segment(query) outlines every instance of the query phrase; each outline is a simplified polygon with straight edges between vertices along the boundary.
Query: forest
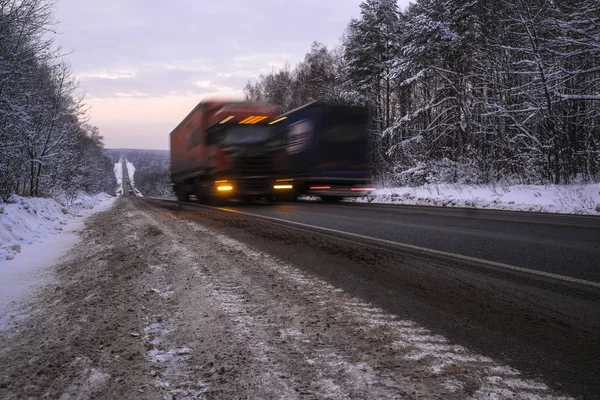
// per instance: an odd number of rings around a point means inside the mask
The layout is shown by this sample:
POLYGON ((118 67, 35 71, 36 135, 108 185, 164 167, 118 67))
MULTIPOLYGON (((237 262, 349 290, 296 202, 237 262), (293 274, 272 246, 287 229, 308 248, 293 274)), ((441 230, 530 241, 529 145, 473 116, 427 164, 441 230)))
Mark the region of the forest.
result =
POLYGON ((507 184, 529 183, 542 184, 551 183, 560 184, 598 182, 600 170, 600 8, 596 0, 416 0, 405 10, 400 10, 395 0, 366 0, 360 6, 360 17, 350 21, 339 46, 330 49, 316 41, 299 65, 285 67, 260 76, 256 82, 248 82, 244 91, 247 100, 264 101, 287 111, 312 101, 366 106, 370 111, 371 160, 377 183, 388 185, 418 185, 426 183, 507 184))
POLYGON ((44 196, 72 198, 81 190, 91 194, 101 192, 114 193, 116 185, 111 159, 105 154, 103 139, 97 128, 87 123, 85 103, 76 94, 77 83, 60 49, 54 46, 55 26, 52 4, 44 0, 0 0, 0 200, 5 200, 13 193, 29 196, 44 196))

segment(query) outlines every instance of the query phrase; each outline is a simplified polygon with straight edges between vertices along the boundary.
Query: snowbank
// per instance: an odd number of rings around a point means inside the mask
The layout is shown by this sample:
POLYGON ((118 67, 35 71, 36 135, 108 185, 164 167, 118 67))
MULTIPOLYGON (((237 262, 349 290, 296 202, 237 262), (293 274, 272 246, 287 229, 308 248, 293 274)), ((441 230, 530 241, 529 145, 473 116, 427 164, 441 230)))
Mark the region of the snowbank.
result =
POLYGON ((360 202, 385 203, 415 205, 480 208, 508 210, 600 215, 600 184, 580 185, 527 185, 505 186, 477 186, 442 184, 432 184, 418 187, 407 187, 378 189, 366 198, 352 200, 360 202))
POLYGON ((123 175, 122 161, 118 161, 120 162, 115 163, 113 169, 117 182, 117 186, 116 195, 118 196, 122 196, 123 194, 123 187, 122 183, 123 175))
POLYGON ((120 161, 116 163, 115 162, 113 169, 118 185, 121 185, 122 183, 123 173, 122 162, 120 161))
POLYGON ((134 165, 130 162, 126 160, 126 163, 129 180, 131 181, 132 185, 134 185, 134 179, 135 169, 134 165))
POLYGON ((68 222, 78 217, 83 217, 101 209, 109 208, 115 198, 106 194, 93 195, 79 194, 67 208, 53 199, 39 198, 28 198, 15 195, 11 196, 7 203, 0 203, 0 269, 4 260, 11 260, 26 247, 33 244, 42 242, 47 236, 62 232, 68 222))

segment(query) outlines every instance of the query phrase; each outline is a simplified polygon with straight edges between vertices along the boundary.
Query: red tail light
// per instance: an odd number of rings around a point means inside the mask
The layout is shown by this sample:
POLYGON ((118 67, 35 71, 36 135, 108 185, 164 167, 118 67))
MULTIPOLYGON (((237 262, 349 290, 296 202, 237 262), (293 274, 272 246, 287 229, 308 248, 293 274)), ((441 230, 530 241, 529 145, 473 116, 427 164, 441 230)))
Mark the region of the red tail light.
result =
POLYGON ((313 190, 322 190, 331 189, 331 187, 329 186, 311 186, 310 189, 313 190))

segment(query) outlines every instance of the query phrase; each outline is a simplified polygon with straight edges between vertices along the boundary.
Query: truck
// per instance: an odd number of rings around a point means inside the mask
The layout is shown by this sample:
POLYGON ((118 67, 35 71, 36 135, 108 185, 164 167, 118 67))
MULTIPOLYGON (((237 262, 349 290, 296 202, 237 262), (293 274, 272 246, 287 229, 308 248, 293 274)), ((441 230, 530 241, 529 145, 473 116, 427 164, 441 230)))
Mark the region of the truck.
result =
POLYGON ((286 171, 284 175, 289 180, 293 187, 290 192, 279 196, 287 200, 294 200, 303 195, 318 196, 325 202, 336 202, 344 198, 366 197, 372 190, 369 156, 370 152, 368 133, 369 114, 365 107, 328 104, 316 101, 286 113, 276 118, 278 129, 286 139, 286 171))
POLYGON ((284 180, 277 180, 285 167, 285 156, 284 137, 274 126, 279 110, 264 104, 236 101, 212 100, 208 99, 200 102, 170 133, 171 181, 178 201, 189 201, 192 194, 202 203, 219 204, 231 198, 247 199, 264 198, 274 198, 280 191, 289 191, 293 187, 284 180))

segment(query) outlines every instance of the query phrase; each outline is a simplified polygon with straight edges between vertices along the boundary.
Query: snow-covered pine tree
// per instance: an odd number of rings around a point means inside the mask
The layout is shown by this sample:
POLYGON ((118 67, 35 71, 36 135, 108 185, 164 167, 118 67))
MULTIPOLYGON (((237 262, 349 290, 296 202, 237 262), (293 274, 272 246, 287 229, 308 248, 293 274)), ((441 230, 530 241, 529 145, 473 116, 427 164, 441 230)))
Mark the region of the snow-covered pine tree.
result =
POLYGON ((364 104, 370 108, 373 119, 372 139, 374 152, 373 159, 374 173, 384 180, 385 172, 389 171, 391 162, 388 151, 391 145, 390 137, 383 134, 395 118, 396 112, 392 68, 399 54, 399 11, 396 0, 368 0, 360 4, 361 12, 361 19, 354 19, 350 23, 344 45, 344 57, 346 69, 346 97, 358 103, 364 104))

